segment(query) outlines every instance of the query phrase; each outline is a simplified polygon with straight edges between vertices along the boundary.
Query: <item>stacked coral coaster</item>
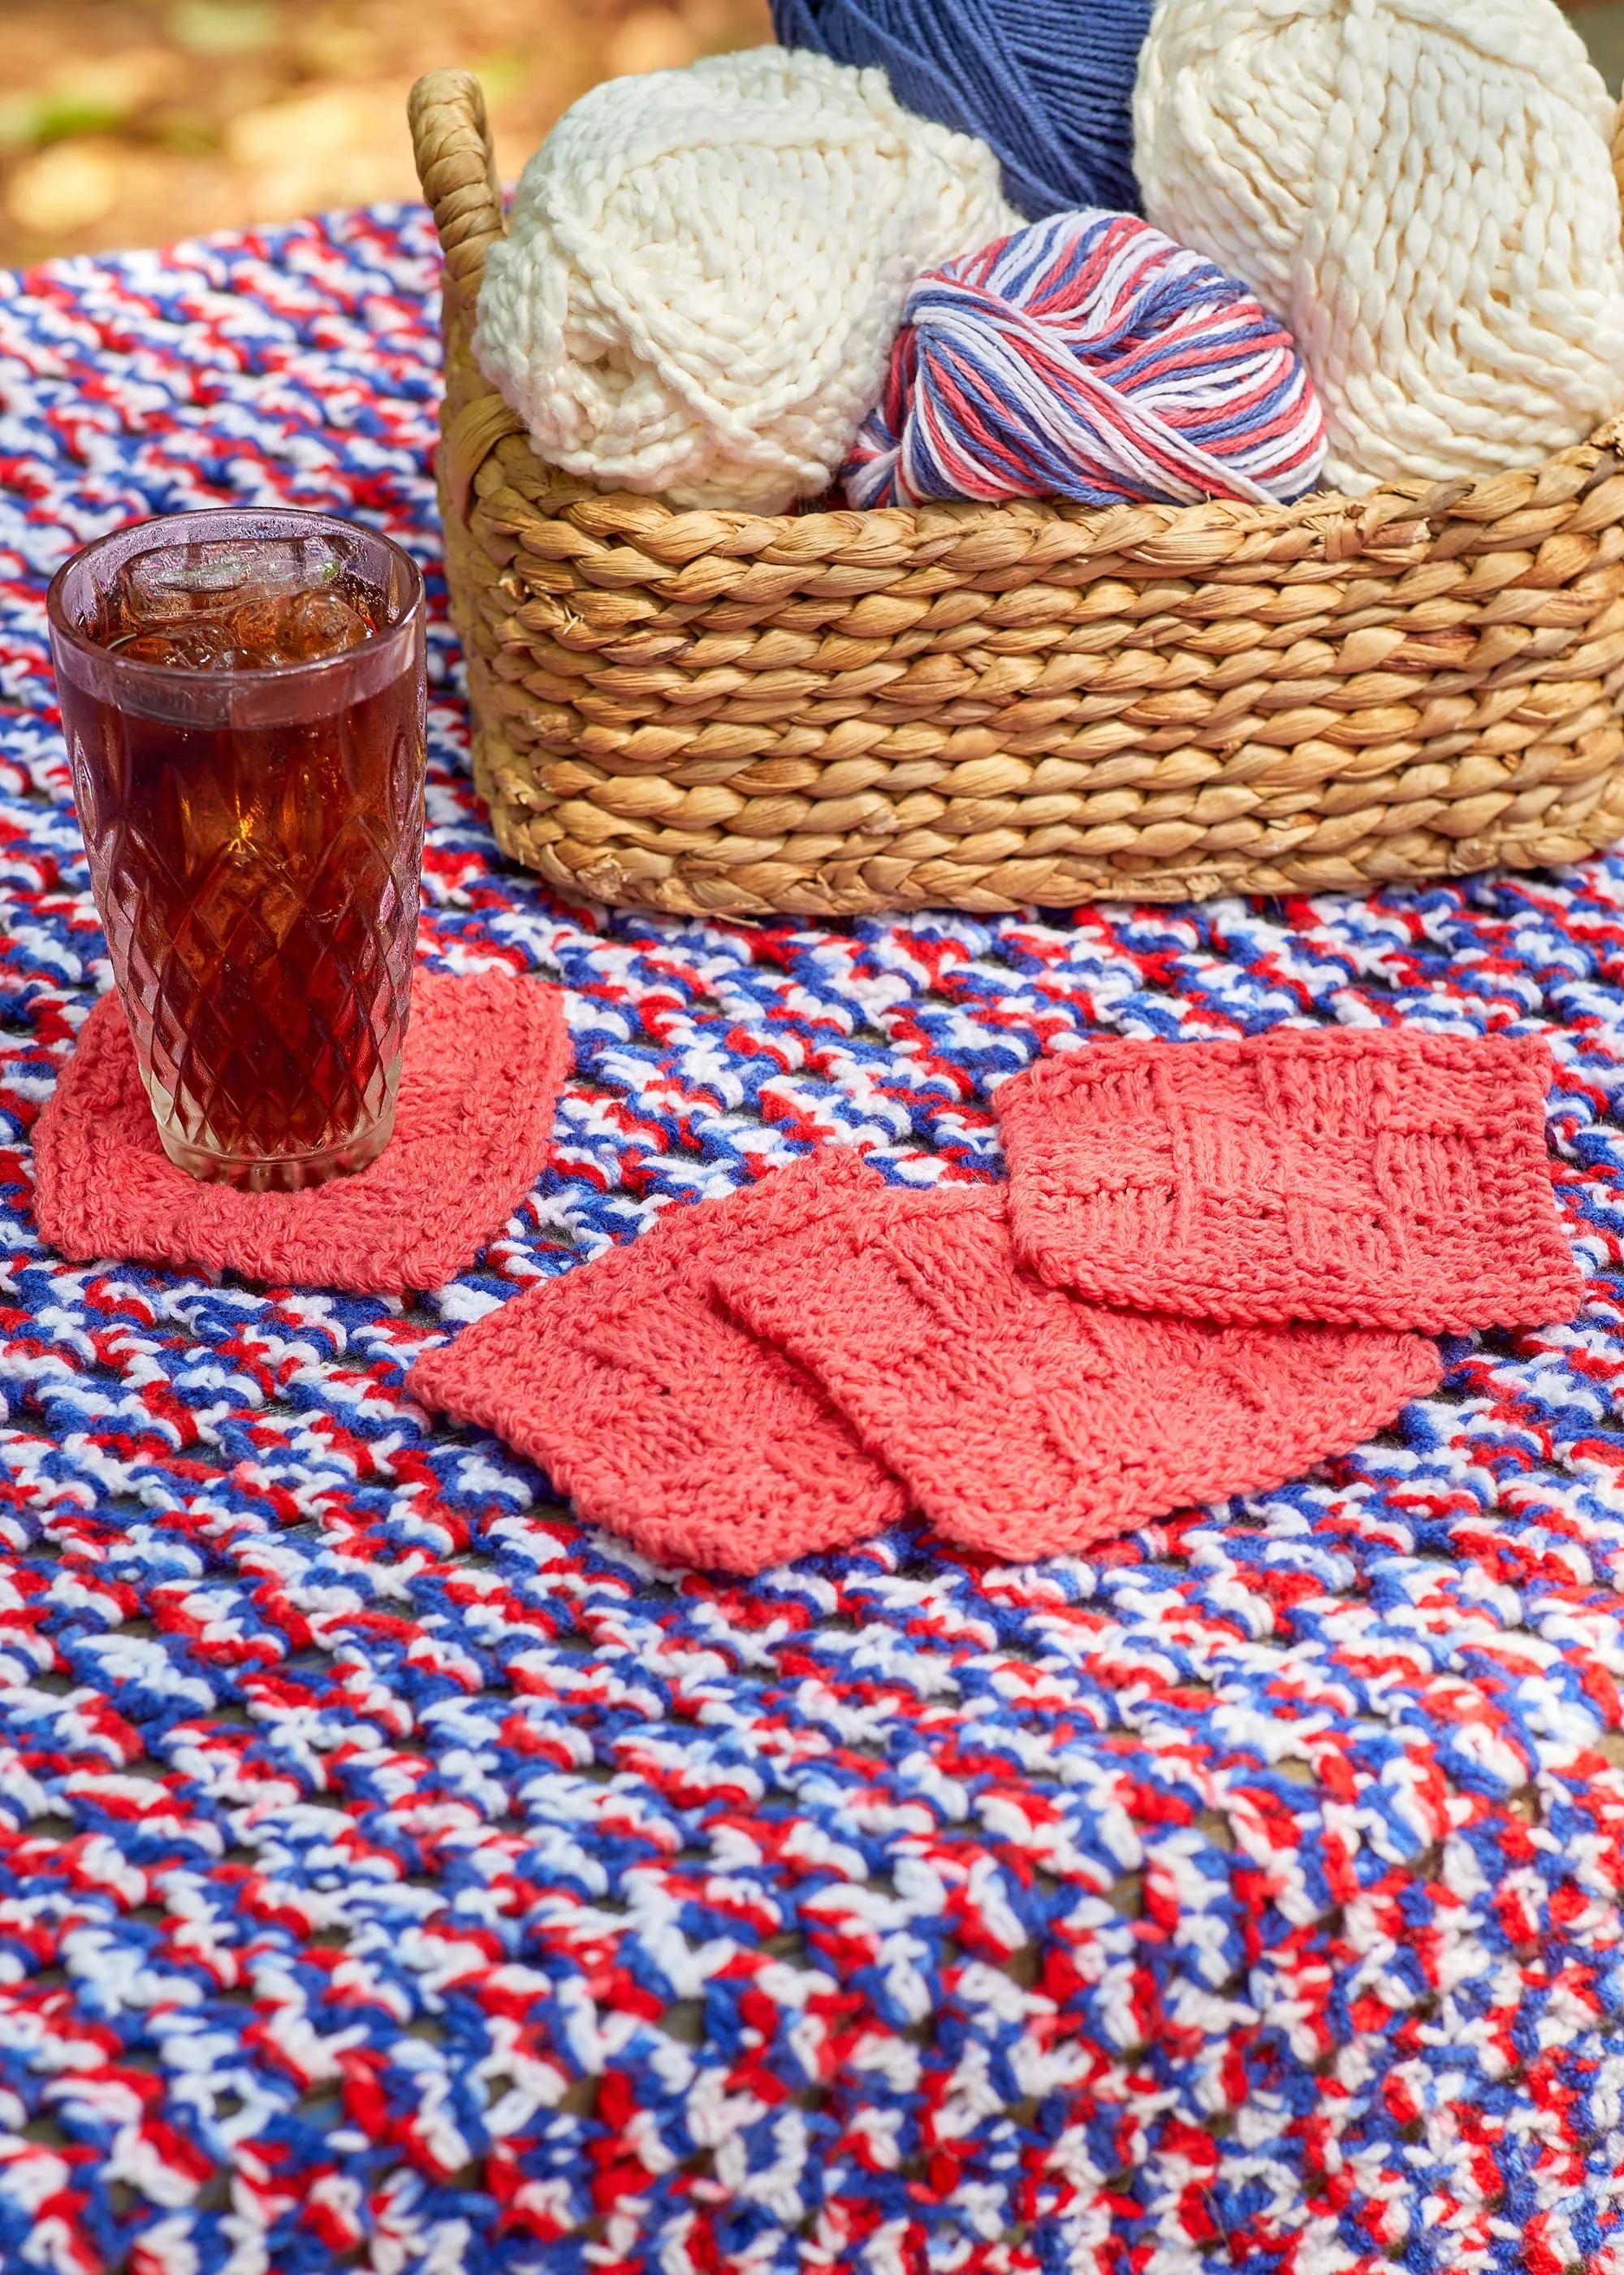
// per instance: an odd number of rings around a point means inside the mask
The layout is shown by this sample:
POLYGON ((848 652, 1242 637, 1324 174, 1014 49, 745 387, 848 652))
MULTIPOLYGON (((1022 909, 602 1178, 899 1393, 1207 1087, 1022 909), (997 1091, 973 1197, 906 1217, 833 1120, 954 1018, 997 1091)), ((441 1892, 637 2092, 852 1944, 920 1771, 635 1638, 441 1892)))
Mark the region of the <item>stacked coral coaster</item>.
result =
POLYGON ((418 1362, 408 1386, 423 1403, 491 1430, 543 1467, 578 1509, 659 1559, 744 1572, 857 1542, 913 1510, 957 1544, 1010 1561, 1077 1551, 1193 1504, 1274 1487, 1381 1429, 1441 1378, 1435 1334, 1571 1319, 1582 1284, 1557 1217, 1544 1130, 1549 1056, 1538 1040, 1287 1031, 1245 1041, 1184 1045, 1107 1042, 1038 1064, 998 1093, 1008 1181, 900 1188, 848 1151, 826 1150, 731 1197, 673 1211, 647 1236, 528 1292, 418 1362))

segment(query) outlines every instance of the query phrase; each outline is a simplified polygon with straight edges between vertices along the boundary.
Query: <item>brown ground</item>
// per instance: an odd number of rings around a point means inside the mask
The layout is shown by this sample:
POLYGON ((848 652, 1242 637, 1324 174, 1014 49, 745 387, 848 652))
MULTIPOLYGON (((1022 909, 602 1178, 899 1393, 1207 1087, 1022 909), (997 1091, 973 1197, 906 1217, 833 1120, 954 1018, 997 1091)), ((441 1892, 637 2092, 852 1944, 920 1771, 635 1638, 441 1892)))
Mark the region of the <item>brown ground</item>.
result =
POLYGON ((513 178, 557 114, 600 77, 687 63, 701 53, 770 38, 767 0, 0 0, 0 267, 51 253, 163 242, 177 236, 417 192, 403 115, 406 91, 419 72, 451 63, 478 69, 490 100, 502 170, 513 178))
MULTIPOLYGON (((405 91, 419 71, 450 63, 478 68, 491 99, 502 170, 511 178, 556 115, 599 77, 687 62, 698 54, 769 37, 767 0, 0 0, 0 267, 51 253, 161 242, 182 234, 293 215, 325 206, 412 194, 415 187, 403 118, 405 91)), ((1624 73, 1624 0, 1569 0, 1614 87, 1624 73)))

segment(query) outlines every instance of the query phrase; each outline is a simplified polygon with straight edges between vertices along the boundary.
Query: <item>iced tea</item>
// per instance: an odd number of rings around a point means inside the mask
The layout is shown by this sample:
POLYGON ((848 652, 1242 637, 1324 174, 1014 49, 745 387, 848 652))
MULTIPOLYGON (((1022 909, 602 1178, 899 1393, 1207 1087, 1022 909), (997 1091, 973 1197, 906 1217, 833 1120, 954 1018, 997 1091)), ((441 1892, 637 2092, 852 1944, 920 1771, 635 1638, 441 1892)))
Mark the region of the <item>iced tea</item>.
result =
POLYGON ((79 814, 113 964, 165 1152, 192 1174, 259 1189, 306 1187, 376 1158, 391 1130, 410 1003, 423 826, 424 693, 422 580, 406 555, 374 533, 303 512, 218 512, 177 516, 119 532, 75 557, 52 584, 51 639, 79 814))

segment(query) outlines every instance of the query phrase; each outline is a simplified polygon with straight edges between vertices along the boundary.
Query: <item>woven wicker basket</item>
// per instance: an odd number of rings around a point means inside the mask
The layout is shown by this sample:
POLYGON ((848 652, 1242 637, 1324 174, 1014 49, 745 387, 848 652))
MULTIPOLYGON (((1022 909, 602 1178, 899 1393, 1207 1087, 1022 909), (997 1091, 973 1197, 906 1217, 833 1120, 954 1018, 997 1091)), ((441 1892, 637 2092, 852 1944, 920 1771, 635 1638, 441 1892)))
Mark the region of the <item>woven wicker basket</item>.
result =
POLYGON ((505 227, 478 82, 448 71, 419 81, 410 106, 419 171, 445 248, 446 394, 439 471, 452 610, 467 653, 477 779, 502 848, 575 896, 687 913, 840 915, 929 904, 993 911, 1028 903, 1312 891, 1570 860, 1623 835, 1624 419, 1534 471, 1314 498, 1293 508, 1084 508, 1031 503, 759 517, 600 491, 546 465, 472 359, 469 338, 487 246, 505 227))

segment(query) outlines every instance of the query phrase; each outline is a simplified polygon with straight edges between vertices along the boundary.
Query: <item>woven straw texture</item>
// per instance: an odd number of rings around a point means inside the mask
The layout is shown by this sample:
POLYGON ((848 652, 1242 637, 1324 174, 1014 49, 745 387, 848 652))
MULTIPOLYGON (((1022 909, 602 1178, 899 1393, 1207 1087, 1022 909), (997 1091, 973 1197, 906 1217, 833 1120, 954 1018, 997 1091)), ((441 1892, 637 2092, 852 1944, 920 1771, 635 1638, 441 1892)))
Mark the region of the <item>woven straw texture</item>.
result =
POLYGON ((454 616, 467 653, 478 779, 502 849, 577 896, 681 912, 841 914, 933 904, 986 911, 1128 895, 1161 899, 1323 889, 1568 861, 1624 834, 1624 507, 1623 421, 1534 471, 1314 498, 1293 508, 956 505, 775 517, 674 510, 653 497, 602 494, 545 465, 467 349, 485 252, 503 224, 477 81, 448 71, 419 81, 411 110, 419 172, 446 250, 445 403, 440 482, 454 616))

